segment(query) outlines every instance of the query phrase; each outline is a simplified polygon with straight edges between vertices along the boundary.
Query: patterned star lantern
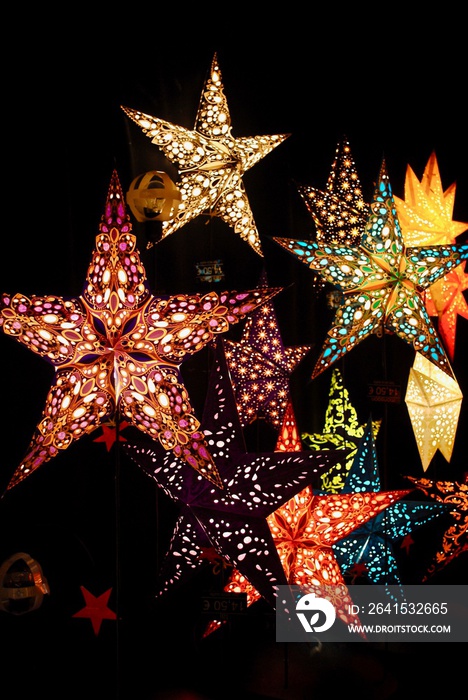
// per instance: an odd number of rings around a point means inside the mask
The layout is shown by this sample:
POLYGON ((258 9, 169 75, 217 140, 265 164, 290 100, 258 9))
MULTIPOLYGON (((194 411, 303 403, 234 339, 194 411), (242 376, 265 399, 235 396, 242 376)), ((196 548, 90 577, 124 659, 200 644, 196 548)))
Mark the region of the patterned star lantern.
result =
POLYGON ((234 138, 231 133, 231 119, 216 53, 212 60, 210 73, 203 89, 193 131, 122 105, 124 113, 140 126, 143 131, 168 159, 178 167, 180 180, 177 184, 181 195, 181 201, 174 218, 162 223, 162 239, 173 233, 202 213, 208 212, 210 216, 218 217, 230 226, 258 255, 263 256, 260 238, 243 182, 243 174, 288 138, 289 134, 234 138))
MULTIPOLYGON (((310 350, 310 346, 284 347, 273 303, 267 302, 257 309, 246 322, 240 342, 224 339, 224 348, 242 428, 259 418, 264 418, 275 430, 279 430, 290 398, 289 378, 296 367, 310 350)), ((266 277, 263 272, 259 288, 264 288, 266 284, 266 277)))
MULTIPOLYGON (((331 493, 338 493, 343 489, 346 479, 355 459, 359 443, 365 432, 366 424, 360 424, 356 411, 350 400, 349 394, 344 384, 340 370, 336 366, 332 372, 329 394, 329 400, 325 415, 325 421, 322 433, 302 433, 301 437, 304 445, 311 450, 322 450, 331 449, 346 450, 342 460, 337 460, 329 470, 322 474, 321 479, 322 490, 331 493)), ((374 440, 377 435, 381 425, 380 419, 372 422, 374 440)))
POLYGON ((218 341, 202 419, 203 432, 223 483, 223 489, 213 485, 172 454, 163 452, 155 442, 128 440, 122 448, 158 485, 169 497, 180 505, 180 513, 160 574, 162 580, 159 596, 175 586, 185 583, 207 564, 206 552, 212 547, 231 566, 236 568, 240 573, 271 606, 276 607, 277 586, 288 584, 267 523, 267 516, 306 486, 316 484, 321 471, 329 467, 335 456, 333 452, 315 453, 309 451, 247 453, 231 386, 222 344, 218 341))
POLYGON ((343 292, 343 302, 338 309, 312 374, 312 380, 372 334, 384 331, 395 334, 448 374, 452 374, 448 357, 426 310, 422 292, 468 258, 468 244, 419 247, 405 247, 395 207, 392 190, 384 162, 383 161, 370 210, 370 214, 358 246, 326 244, 283 238, 273 239, 313 270, 320 272, 324 279, 343 292))
POLYGON ((441 545, 428 569, 423 581, 424 582, 443 570, 456 558, 468 550, 468 483, 444 481, 436 481, 425 478, 418 478, 407 476, 408 480, 425 494, 448 508, 453 521, 443 535, 441 545))
POLYGON ((310 186, 299 185, 298 190, 316 226, 316 240, 325 243, 352 245, 358 244, 366 224, 369 212, 369 207, 363 200, 362 189, 355 163, 347 137, 343 137, 342 141, 338 143, 325 191, 310 186))
MULTIPOLYGON (((423 525, 446 512, 446 508, 442 505, 402 499, 394 503, 332 546, 342 572, 355 575, 359 572, 366 575, 372 583, 397 586, 401 584, 396 557, 393 548, 393 543, 401 539, 423 525)), ((371 421, 369 421, 343 488, 343 493, 355 493, 369 491, 381 491, 381 484, 376 449, 371 421)))
POLYGON ((114 170, 83 294, 79 298, 66 299, 51 295, 45 297, 3 294, 0 321, 4 332, 55 366, 55 380, 48 394, 42 416, 24 459, 11 478, 6 490, 16 485, 45 463, 86 434, 116 418, 127 422, 178 456, 208 480, 221 485, 220 479, 191 406, 189 397, 180 375, 180 365, 185 358, 201 349, 279 291, 264 288, 246 292, 198 295, 177 295, 164 298, 151 295, 127 214, 118 175, 114 170))
MULTIPOLYGON (((452 184, 447 190, 443 190, 436 154, 432 152, 420 182, 411 167, 407 166, 405 182, 405 200, 395 197, 395 203, 404 239, 406 246, 421 246, 453 244, 459 236, 468 229, 468 223, 456 221, 452 219, 456 190, 456 183, 452 184)), ((463 293, 468 287, 468 277, 463 266, 459 266, 427 288, 425 299, 428 313, 438 318, 438 330, 451 360, 454 358, 457 321, 458 315, 468 320, 468 305, 463 293)))
POLYGON ((451 460, 463 397, 462 392, 457 381, 445 373, 419 353, 416 354, 413 366, 410 370, 405 399, 423 468, 425 472, 438 448, 448 463, 451 460))

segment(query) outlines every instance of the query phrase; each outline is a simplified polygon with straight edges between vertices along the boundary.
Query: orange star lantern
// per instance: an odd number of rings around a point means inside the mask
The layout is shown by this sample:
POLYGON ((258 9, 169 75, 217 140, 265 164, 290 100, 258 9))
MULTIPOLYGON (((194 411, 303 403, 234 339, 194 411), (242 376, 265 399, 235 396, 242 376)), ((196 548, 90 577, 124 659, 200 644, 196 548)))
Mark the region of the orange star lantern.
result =
MULTIPOLYGON (((395 203, 405 243, 409 246, 424 246, 453 244, 459 236, 468 229, 468 223, 456 221, 452 219, 456 191, 456 183, 452 184, 447 190, 443 190, 436 154, 432 152, 420 182, 411 167, 407 165, 405 184, 405 200, 395 197, 395 203)), ((460 266, 448 272, 446 276, 434 282, 426 292, 426 307, 430 315, 438 317, 438 329, 451 361, 454 357, 457 319, 459 315, 468 320, 468 305, 463 293, 468 287, 468 276, 465 272, 465 266, 460 266)))
POLYGON ((263 256, 260 239, 243 182, 244 173, 288 138, 289 134, 234 138, 231 133, 231 119, 216 53, 213 58, 209 77, 204 85, 193 131, 127 107, 121 107, 126 115, 134 121, 171 162, 178 165, 180 180, 177 184, 180 191, 181 201, 173 218, 162 223, 162 238, 167 237, 204 212, 221 219, 233 229, 258 255, 263 256))
POLYGON ((114 170, 83 294, 79 298, 65 299, 51 294, 46 297, 2 294, 0 321, 2 331, 50 362, 55 368, 55 381, 48 394, 43 412, 25 457, 8 484, 7 491, 83 436, 114 419, 124 420, 161 444, 165 450, 171 450, 203 476, 223 488, 179 371, 183 360, 201 349, 279 291, 264 288, 241 293, 232 292, 157 297, 151 294, 126 209, 118 176, 114 170))
POLYGON ((425 472, 438 448, 448 463, 451 460, 461 407, 463 395, 457 381, 441 370, 419 353, 416 354, 413 366, 410 370, 405 400, 411 421, 423 468, 425 472))

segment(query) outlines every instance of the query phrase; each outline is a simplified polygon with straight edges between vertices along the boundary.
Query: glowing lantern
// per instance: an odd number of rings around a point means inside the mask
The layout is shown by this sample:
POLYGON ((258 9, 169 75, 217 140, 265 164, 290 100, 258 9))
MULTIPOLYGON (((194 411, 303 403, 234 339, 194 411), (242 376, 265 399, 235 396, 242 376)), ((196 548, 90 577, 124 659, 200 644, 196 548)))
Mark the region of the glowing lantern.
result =
POLYGON ((153 221, 167 221, 173 218, 177 212, 181 198, 180 192, 174 183, 164 171, 149 171, 137 176, 132 182, 126 196, 126 201, 138 222, 153 221))

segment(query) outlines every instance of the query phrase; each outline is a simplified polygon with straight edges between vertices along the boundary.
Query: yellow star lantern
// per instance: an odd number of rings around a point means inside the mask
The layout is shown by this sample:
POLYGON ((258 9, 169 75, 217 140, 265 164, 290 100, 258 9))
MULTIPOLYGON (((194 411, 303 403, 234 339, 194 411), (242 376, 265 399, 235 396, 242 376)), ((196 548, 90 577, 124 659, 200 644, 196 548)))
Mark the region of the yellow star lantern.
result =
POLYGON ((244 173, 284 141, 290 134, 234 138, 231 133, 231 119, 216 53, 212 61, 210 73, 203 89, 193 131, 122 105, 124 113, 140 126, 143 131, 171 162, 177 165, 180 177, 178 185, 181 195, 181 201, 174 218, 162 223, 162 239, 173 233, 202 213, 206 212, 223 220, 258 254, 263 257, 260 238, 242 179, 244 173))
POLYGON ((405 399, 411 421, 423 468, 425 472, 438 448, 446 460, 450 463, 460 413, 463 396, 457 381, 441 370, 417 352, 410 372, 405 399))
POLYGON ((158 297, 151 293, 127 212, 118 175, 113 171, 107 199, 82 295, 69 299, 51 295, 27 297, 21 293, 1 295, 0 326, 3 332, 55 366, 54 382, 47 396, 45 406, 26 455, 9 482, 7 491, 80 438, 113 419, 125 420, 183 460, 201 475, 223 489, 223 485, 194 412, 180 370, 181 362, 201 349, 279 291, 265 288, 244 292, 228 292, 158 297))
MULTIPOLYGON (((452 219, 456 189, 456 182, 444 191, 442 185, 436 154, 432 152, 420 182, 411 167, 407 166, 405 182, 405 200, 395 197, 395 204, 406 246, 421 246, 453 244, 459 236, 468 229, 468 223, 456 221, 452 219)), ((429 315, 438 317, 438 329, 451 361, 454 357, 457 317, 468 319, 468 305, 463 293, 468 287, 468 278, 463 265, 448 272, 446 276, 434 282, 426 292, 425 301, 429 315)))

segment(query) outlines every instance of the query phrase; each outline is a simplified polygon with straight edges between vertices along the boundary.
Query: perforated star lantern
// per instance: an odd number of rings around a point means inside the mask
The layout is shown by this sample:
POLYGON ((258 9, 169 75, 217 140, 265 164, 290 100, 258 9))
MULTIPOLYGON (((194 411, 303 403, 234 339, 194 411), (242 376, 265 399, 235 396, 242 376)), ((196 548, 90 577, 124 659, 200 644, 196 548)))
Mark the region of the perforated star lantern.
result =
POLYGON ((408 479, 425 494, 448 507, 452 523, 444 533, 440 547, 436 553, 423 579, 423 583, 444 569, 456 558, 462 554, 468 552, 468 482, 437 481, 424 478, 408 477, 408 479))
MULTIPOLYGON (((291 398, 289 381, 291 375, 297 366, 310 350, 310 346, 284 347, 274 306, 271 302, 267 302, 257 309, 246 322, 240 342, 224 339, 224 348, 242 428, 256 420, 263 417, 276 431, 280 428, 288 402, 291 398)), ((259 287, 266 287, 266 276, 263 272, 259 287)))
POLYGON ((218 341, 202 419, 202 427, 225 488, 221 489, 202 478, 193 470, 187 471, 187 465, 169 453, 163 453, 157 445, 143 440, 128 440, 122 448, 180 507, 180 513, 161 571, 160 596, 175 585, 185 583, 206 564, 206 551, 211 547, 231 566, 237 569, 269 604, 275 608, 278 585, 287 585, 287 581, 267 523, 267 516, 282 504, 309 484, 317 484, 321 472, 330 465, 335 456, 333 452, 313 453, 308 451, 247 453, 226 365, 222 344, 218 341))
POLYGON ((216 53, 212 61, 210 73, 203 89, 193 131, 124 106, 122 108, 126 115, 139 125, 143 131, 171 162, 177 165, 180 179, 177 184, 182 199, 174 218, 162 223, 162 238, 166 237, 203 213, 220 218, 234 230, 258 255, 263 256, 260 238, 243 182, 243 174, 288 138, 288 134, 233 138, 231 131, 231 119, 216 53))
MULTIPOLYGON (((325 415, 323 433, 302 433, 301 438, 305 447, 312 450, 324 450, 329 449, 345 451, 343 458, 336 461, 329 470, 323 473, 321 477, 321 490, 331 493, 338 493, 343 489, 348 474, 354 462, 360 441, 364 434, 366 427, 365 423, 359 424, 357 412, 351 402, 348 391, 344 385, 343 378, 339 369, 335 367, 332 372, 329 394, 329 399, 325 415)), ((377 435, 381 425, 380 419, 372 422, 374 440, 377 435)))
POLYGON ((451 461, 461 408, 463 395, 457 380, 443 372, 419 353, 416 354, 413 366, 410 370, 405 399, 424 472, 427 468, 438 449, 447 461, 451 461))
MULTIPOLYGON (((444 505, 401 499, 334 544, 333 549, 342 573, 355 575, 359 569, 372 583, 398 586, 402 583, 394 550, 395 543, 420 527, 446 512, 444 505)), ((376 448, 371 421, 369 421, 343 488, 343 493, 357 493, 363 491, 381 491, 381 485, 376 448)))
POLYGON ((369 211, 369 206, 364 202, 361 185, 348 139, 344 138, 338 143, 325 190, 321 190, 311 186, 299 185, 298 190, 316 226, 316 242, 351 245, 358 244, 365 226, 369 211))
POLYGON ((18 484, 43 464, 98 427, 116 419, 126 421, 179 457, 208 480, 221 486, 221 481, 209 452, 180 373, 180 365, 188 357, 201 349, 279 291, 264 288, 240 293, 230 292, 158 297, 151 293, 131 229, 118 176, 114 170, 82 296, 68 299, 52 295, 46 297, 2 294, 0 321, 3 332, 52 364, 55 369, 55 378, 47 397, 41 419, 33 436, 26 456, 11 478, 7 490, 18 484))
POLYGON ((422 292, 468 258, 468 244, 405 248, 395 206, 392 191, 384 161, 381 168, 370 209, 370 215, 358 246, 327 244, 283 238, 273 238, 276 242, 342 292, 343 300, 337 311, 312 374, 313 379, 372 334, 384 331, 395 334, 448 374, 452 374, 449 359, 426 310, 422 292))

